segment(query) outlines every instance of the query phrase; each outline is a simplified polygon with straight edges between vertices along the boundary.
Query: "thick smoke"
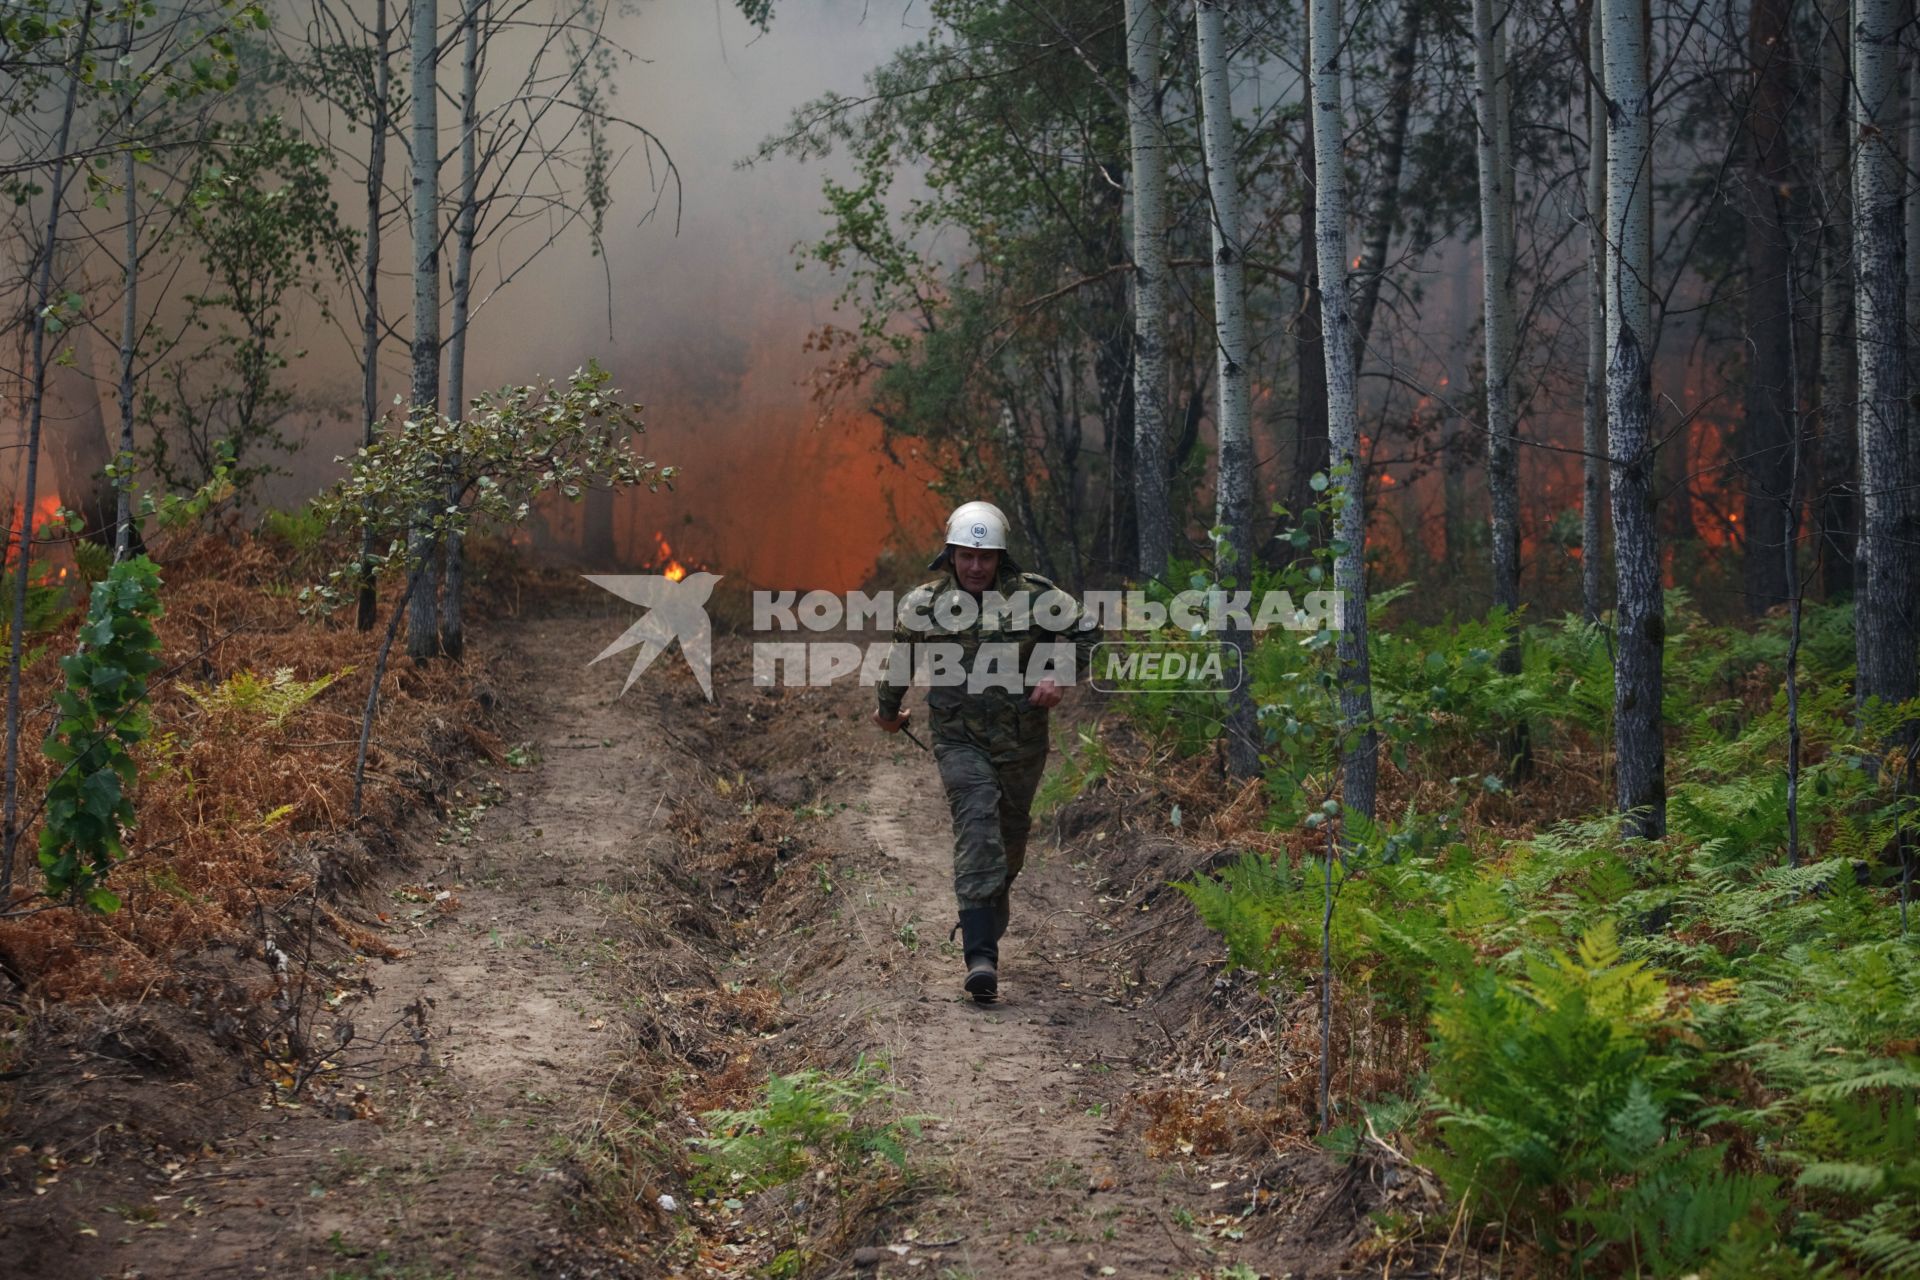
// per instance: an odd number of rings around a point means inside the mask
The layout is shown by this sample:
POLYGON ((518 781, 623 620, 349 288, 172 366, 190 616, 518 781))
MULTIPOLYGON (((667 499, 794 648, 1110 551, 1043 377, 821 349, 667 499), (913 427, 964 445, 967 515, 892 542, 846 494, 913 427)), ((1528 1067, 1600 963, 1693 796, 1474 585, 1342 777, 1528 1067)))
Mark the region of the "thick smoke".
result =
POLYGON ((877 423, 845 409, 824 418, 804 381, 816 358, 801 349, 808 332, 829 319, 835 283, 815 267, 797 272, 793 246, 821 230, 820 168, 779 160, 742 171, 736 163, 786 123, 793 108, 829 89, 853 90, 867 71, 918 33, 911 3, 838 0, 778 7, 772 32, 760 36, 721 0, 674 0, 650 5, 621 24, 616 36, 645 59, 619 82, 616 110, 658 132, 679 171, 681 188, 668 185, 649 221, 662 171, 635 150, 621 164, 603 263, 577 243, 556 250, 540 271, 479 313, 475 365, 481 385, 570 369, 587 356, 597 357, 648 410, 647 453, 684 470, 673 493, 624 497, 610 512, 595 504, 551 510, 543 540, 599 567, 659 564, 663 536, 677 559, 765 584, 842 587, 862 582, 901 519, 916 546, 939 526, 924 474, 910 473, 881 453, 877 423))

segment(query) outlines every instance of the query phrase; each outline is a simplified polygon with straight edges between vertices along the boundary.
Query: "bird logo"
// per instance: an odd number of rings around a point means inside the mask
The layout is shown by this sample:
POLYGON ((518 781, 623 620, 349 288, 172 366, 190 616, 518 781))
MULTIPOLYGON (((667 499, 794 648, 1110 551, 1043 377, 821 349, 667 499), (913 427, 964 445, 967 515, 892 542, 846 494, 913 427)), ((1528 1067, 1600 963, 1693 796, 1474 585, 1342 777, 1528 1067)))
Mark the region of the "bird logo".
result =
POLYGON ((628 691, 653 661, 676 641, 708 701, 712 701, 712 627, 705 606, 722 575, 694 571, 677 581, 662 575, 584 575, 587 580, 648 612, 591 660, 590 665, 633 647, 639 646, 621 693, 628 691))

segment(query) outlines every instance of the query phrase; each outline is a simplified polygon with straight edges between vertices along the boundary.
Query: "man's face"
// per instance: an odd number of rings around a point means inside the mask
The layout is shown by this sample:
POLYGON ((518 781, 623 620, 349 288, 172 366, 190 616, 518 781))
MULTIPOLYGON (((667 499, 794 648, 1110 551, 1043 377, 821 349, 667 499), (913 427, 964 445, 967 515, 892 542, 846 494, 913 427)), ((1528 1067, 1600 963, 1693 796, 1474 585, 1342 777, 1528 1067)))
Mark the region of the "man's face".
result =
POLYGON ((1001 552, 996 549, 978 549, 955 546, 953 557, 957 580, 962 589, 975 594, 983 591, 993 583, 997 574, 1001 552))

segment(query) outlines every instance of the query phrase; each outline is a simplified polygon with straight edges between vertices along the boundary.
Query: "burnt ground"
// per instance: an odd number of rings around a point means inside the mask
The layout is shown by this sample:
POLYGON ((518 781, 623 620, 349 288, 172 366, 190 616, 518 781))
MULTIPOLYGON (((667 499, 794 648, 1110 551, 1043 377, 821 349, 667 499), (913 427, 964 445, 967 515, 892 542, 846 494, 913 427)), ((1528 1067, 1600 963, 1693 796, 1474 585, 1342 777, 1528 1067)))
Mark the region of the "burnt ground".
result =
POLYGON ((754 690, 744 642, 719 638, 711 705, 671 654, 621 698, 624 661, 585 665, 624 620, 598 610, 517 624, 490 679, 517 717, 512 767, 484 770, 421 811, 380 874, 339 908, 379 934, 373 945, 302 971, 313 990, 311 1080, 291 1081, 219 1042, 193 1010, 97 1010, 20 1084, 11 1118, 34 1183, 0 1187, 0 1274, 50 1277, 310 1275, 328 1277, 757 1275, 798 1244, 798 1274, 973 1277, 1433 1275, 1385 1245, 1370 1214, 1431 1209, 1419 1172, 1389 1158, 1342 1164, 1251 1103, 1308 1069, 1270 1052, 1249 1080, 1245 1048, 1267 1040, 1276 1006, 1229 983, 1215 943, 1164 881, 1204 863, 1212 851, 1149 833, 1095 794, 1039 826, 1002 952, 1003 999, 983 1007, 960 996, 945 805, 929 755, 866 724, 869 695, 855 688, 754 690), (701 1111, 746 1104, 770 1071, 845 1070, 861 1058, 885 1064, 896 1110, 921 1117, 904 1176, 879 1163, 865 1187, 734 1196, 686 1181, 701 1111))

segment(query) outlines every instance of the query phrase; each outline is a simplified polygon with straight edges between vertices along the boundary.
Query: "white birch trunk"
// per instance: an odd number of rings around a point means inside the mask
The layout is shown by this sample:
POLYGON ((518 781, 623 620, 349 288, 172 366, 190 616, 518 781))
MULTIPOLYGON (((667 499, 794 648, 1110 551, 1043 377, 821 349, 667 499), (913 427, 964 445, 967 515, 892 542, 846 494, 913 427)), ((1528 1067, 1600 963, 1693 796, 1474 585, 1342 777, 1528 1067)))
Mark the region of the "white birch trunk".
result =
MULTIPOLYGON (((1512 378, 1515 352, 1513 213, 1513 172, 1508 146, 1510 130, 1506 109, 1504 40, 1496 25, 1493 0, 1473 0, 1474 40, 1477 81, 1479 194, 1481 228, 1488 475, 1493 603, 1514 618, 1518 611, 1518 482, 1512 378)), ((1499 669, 1508 674, 1518 673, 1520 657, 1517 626, 1510 624, 1507 643, 1500 654, 1499 669)))
MULTIPOLYGON (((411 166, 414 303, 410 405, 415 413, 434 413, 440 408, 440 294, 438 245, 439 215, 437 80, 437 0, 411 0, 412 111, 411 166)), ((417 660, 438 656, 437 593, 430 570, 409 598, 407 652, 417 660)), ((414 535, 413 558, 429 558, 435 550, 430 533, 424 527, 414 535)))
POLYGON ((1316 163, 1315 224, 1325 353, 1330 459, 1337 491, 1335 585, 1340 594, 1343 626, 1337 642, 1343 737, 1349 742, 1343 765, 1343 801, 1348 810, 1373 817, 1377 784, 1377 736, 1373 727, 1364 568, 1366 526, 1364 461, 1359 457, 1358 411, 1346 235, 1347 207, 1342 100, 1341 43, 1337 0, 1312 0, 1310 11, 1310 99, 1316 163))
POLYGON ((1604 544, 1603 513, 1605 483, 1606 413, 1605 390, 1607 348, 1605 290, 1606 239, 1605 222, 1607 153, 1602 44, 1602 10, 1599 0, 1592 0, 1588 52, 1590 80, 1586 91, 1589 156, 1586 183, 1589 258, 1587 371, 1583 409, 1583 474, 1582 583, 1583 617, 1592 624, 1599 621, 1602 611, 1604 544))
MULTIPOLYGON (((1197 48, 1203 115, 1203 144, 1212 208, 1213 279, 1218 373, 1216 511, 1220 575, 1250 586, 1252 571, 1252 453, 1245 273, 1240 236, 1241 209, 1228 78, 1224 12, 1229 0, 1198 0, 1196 7, 1197 48)), ((1225 733, 1229 771, 1236 777, 1251 777, 1259 768, 1258 727, 1243 662, 1229 704, 1225 733)), ((1243 656, 1247 637, 1236 637, 1234 644, 1243 656)))
POLYGON ((1159 94, 1164 23, 1158 0, 1126 0, 1129 128, 1133 183, 1134 331, 1134 476, 1139 571, 1143 578, 1157 578, 1166 572, 1172 545, 1166 450, 1169 375, 1165 333, 1170 273, 1167 233, 1167 141, 1160 115, 1159 94))
MULTIPOLYGON (((464 38, 461 78, 460 200, 455 229, 451 327, 448 352, 448 410, 453 416, 463 417, 466 407, 464 374, 470 316, 471 270, 477 218, 476 196, 477 90, 482 0, 467 0, 463 16, 464 38)), ((444 551, 444 578, 439 619, 441 648, 450 657, 459 657, 464 650, 463 609, 463 541, 457 529, 447 535, 444 551)), ((459 501, 459 492, 449 489, 449 506, 459 501)), ((450 470, 457 470, 457 460, 450 460, 450 470)))
POLYGON ((1630 814, 1625 830, 1651 839, 1664 835, 1666 823, 1662 713, 1664 606, 1654 499, 1654 449, 1651 426, 1651 359, 1652 171, 1648 36, 1641 0, 1602 0, 1606 96, 1609 103, 1607 223, 1610 254, 1607 261, 1608 419, 1616 582, 1615 738, 1617 807, 1630 814))
POLYGON ((1908 491, 1902 195, 1904 176, 1897 148, 1899 41, 1905 6, 1902 0, 1856 0, 1853 35, 1854 125, 1853 200, 1855 324, 1858 389, 1858 441, 1861 506, 1855 576, 1856 698, 1897 702, 1914 696, 1916 667, 1913 501, 1908 491))

